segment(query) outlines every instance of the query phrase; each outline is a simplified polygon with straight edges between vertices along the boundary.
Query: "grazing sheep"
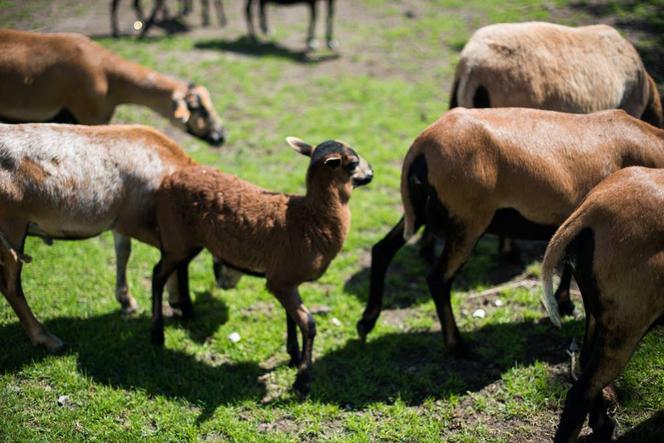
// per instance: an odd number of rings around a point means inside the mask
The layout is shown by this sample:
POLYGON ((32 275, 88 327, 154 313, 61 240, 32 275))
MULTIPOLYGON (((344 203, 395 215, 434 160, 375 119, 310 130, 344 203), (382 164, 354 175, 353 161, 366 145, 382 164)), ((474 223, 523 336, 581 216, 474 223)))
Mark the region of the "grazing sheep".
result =
POLYGON ((288 138, 288 143, 297 151, 311 158, 306 177, 306 194, 302 196, 282 194, 265 190, 233 176, 208 167, 196 166, 182 169, 165 178, 156 198, 156 215, 161 247, 161 261, 154 267, 152 283, 153 298, 152 325, 152 341, 163 345, 164 338, 161 300, 164 284, 174 270, 179 277, 181 298, 188 292, 186 275, 188 263, 202 248, 206 248, 229 268, 266 278, 267 288, 285 308, 287 315, 287 349, 291 357, 291 363, 299 368, 294 388, 304 394, 310 387, 313 342, 316 332, 314 318, 302 303, 298 290, 299 284, 319 279, 342 247, 350 228, 349 200, 353 188, 370 182, 373 175, 371 168, 352 148, 338 141, 326 141, 315 147, 295 138, 288 138), (302 354, 298 349, 296 323, 303 334, 302 354))
POLYGON ((455 74, 450 107, 524 107, 576 113, 587 113, 609 109, 623 109, 629 114, 659 127, 664 125, 661 100, 654 80, 648 75, 635 48, 614 29, 606 25, 595 25, 575 28, 542 22, 496 24, 484 27, 475 32, 463 49, 455 74))
MULTIPOLYGON (((255 32, 253 22, 253 4, 255 1, 259 2, 260 24, 261 31, 265 34, 269 33, 266 12, 267 3, 271 3, 281 5, 289 5, 301 3, 308 4, 310 11, 310 21, 307 36, 307 45, 310 50, 314 50, 318 47, 315 37, 315 28, 317 17, 317 6, 318 0, 246 0, 245 9, 245 15, 247 23, 248 31, 251 37, 255 39, 255 32)), ((327 0, 326 41, 328 48, 333 50, 337 48, 338 44, 333 38, 333 26, 335 7, 335 0, 327 0)))
POLYGON ((574 274, 582 294, 586 315, 586 329, 580 360, 583 372, 568 392, 564 408, 555 438, 556 442, 575 442, 586 416, 590 412, 589 425, 602 441, 611 439, 615 425, 607 413, 607 402, 601 391, 621 373, 640 340, 653 325, 664 320, 664 171, 632 166, 615 173, 597 185, 558 230, 549 243, 543 262, 544 303, 553 323, 560 327, 560 322, 552 289, 552 274, 557 263, 564 259, 574 261, 574 274))
MULTIPOLYGON (((154 246, 159 244, 154 218, 154 195, 164 176, 194 163, 173 141, 151 128, 131 125, 94 126, 51 124, 26 124, 14 125, 0 124, 0 289, 14 310, 32 343, 46 347, 51 352, 62 350, 63 342, 44 328, 34 316, 25 299, 21 284, 21 264, 31 260, 23 251, 26 235, 33 235, 49 239, 85 239, 113 228, 123 238, 132 237, 154 246)), ((118 290, 115 295, 126 310, 135 310, 136 302, 126 291, 118 290)), ((126 284, 125 273, 127 256, 118 253, 118 268, 122 267, 122 272, 118 272, 118 282, 126 284)), ((178 294, 183 316, 191 316, 189 297, 178 294)), ((168 283, 178 288, 177 277, 168 283)))
MULTIPOLYGON (((451 93, 450 109, 457 106, 478 108, 493 107, 524 107, 576 113, 587 113, 616 108, 624 109, 629 114, 659 127, 664 127, 664 120, 660 98, 655 82, 647 73, 635 48, 614 29, 606 25, 595 25, 575 28, 542 22, 496 24, 484 27, 475 32, 462 51, 451 93)), ((569 299, 569 283, 572 272, 566 267, 563 274, 567 287, 560 311, 571 314, 575 308, 569 299)), ((431 262, 434 255, 434 245, 431 235, 423 235, 421 254, 431 262)), ((500 237, 499 253, 505 257, 514 253, 507 239, 500 237)))
POLYGON ((463 351, 450 302, 451 286, 455 277, 469 257, 478 239, 485 233, 525 239, 547 239, 599 181, 617 170, 633 165, 664 167, 664 131, 634 118, 619 109, 589 114, 572 114, 521 108, 466 109, 457 108, 448 112, 428 128, 413 142, 404 161, 401 179, 401 189, 404 217, 372 250, 369 302, 357 327, 362 339, 371 331, 380 313, 386 270, 394 255, 421 225, 427 225, 436 236, 446 240, 443 251, 426 279, 442 325, 446 347, 452 351, 463 351))
POLYGON ((94 125, 109 123, 118 105, 128 103, 144 105, 170 120, 175 126, 215 146, 221 146, 225 140, 225 133, 221 119, 214 109, 209 93, 206 88, 174 79, 122 58, 85 36, 78 34, 45 34, 12 30, 0 30, 0 121, 16 123, 41 122, 72 123, 94 125))

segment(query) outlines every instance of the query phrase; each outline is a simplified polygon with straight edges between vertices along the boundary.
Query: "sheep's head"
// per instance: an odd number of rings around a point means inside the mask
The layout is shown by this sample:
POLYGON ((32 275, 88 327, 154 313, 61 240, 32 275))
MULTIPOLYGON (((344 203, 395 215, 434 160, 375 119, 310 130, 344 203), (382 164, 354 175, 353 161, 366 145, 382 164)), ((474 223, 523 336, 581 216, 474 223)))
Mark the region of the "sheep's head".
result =
POLYGON ((216 112, 212 103, 208 90, 202 86, 197 86, 190 84, 186 93, 176 92, 173 96, 174 119, 189 133, 205 141, 214 146, 221 146, 225 140, 225 132, 221 118, 216 112))
POLYGON ((370 165, 349 146, 342 142, 334 140, 325 141, 316 146, 311 145, 295 137, 288 137, 287 142, 294 150, 311 158, 308 173, 308 183, 314 174, 324 180, 336 183, 341 187, 353 186, 353 188, 367 184, 373 179, 373 171, 370 165))

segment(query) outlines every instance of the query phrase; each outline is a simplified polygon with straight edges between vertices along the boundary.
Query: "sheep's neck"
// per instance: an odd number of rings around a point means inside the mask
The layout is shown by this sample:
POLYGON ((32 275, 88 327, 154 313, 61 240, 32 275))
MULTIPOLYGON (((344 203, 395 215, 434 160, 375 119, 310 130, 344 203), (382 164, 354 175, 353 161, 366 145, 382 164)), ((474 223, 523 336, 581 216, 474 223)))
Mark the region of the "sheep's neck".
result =
POLYGON ((109 93, 116 105, 127 103, 142 105, 148 107, 168 119, 173 120, 172 98, 175 92, 186 93, 187 88, 186 84, 132 62, 114 56, 109 59, 106 68, 109 80, 109 93))
POLYGON ((324 226, 328 228, 331 234, 331 237, 343 243, 347 235, 350 228, 350 209, 348 205, 350 194, 350 190, 340 189, 336 186, 322 187, 310 187, 304 199, 304 203, 307 208, 311 218, 311 222, 319 229, 324 226))

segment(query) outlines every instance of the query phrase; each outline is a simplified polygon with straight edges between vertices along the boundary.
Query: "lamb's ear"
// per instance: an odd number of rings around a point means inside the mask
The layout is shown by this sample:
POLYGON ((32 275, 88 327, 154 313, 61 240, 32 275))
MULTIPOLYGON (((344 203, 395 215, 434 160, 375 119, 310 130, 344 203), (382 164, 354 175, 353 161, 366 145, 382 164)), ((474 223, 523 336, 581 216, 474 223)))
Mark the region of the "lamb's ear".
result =
POLYGON ((306 156, 310 157, 314 149, 314 146, 310 145, 298 138, 294 137, 287 137, 286 140, 289 145, 296 151, 306 156))
POLYGON ((325 165, 333 169, 335 169, 342 165, 341 164, 342 162, 341 157, 337 156, 333 156, 326 159, 324 162, 325 165))
POLYGON ((174 118, 184 124, 189 120, 191 114, 188 108, 186 100, 184 95, 180 94, 174 94, 172 98, 172 105, 174 118))

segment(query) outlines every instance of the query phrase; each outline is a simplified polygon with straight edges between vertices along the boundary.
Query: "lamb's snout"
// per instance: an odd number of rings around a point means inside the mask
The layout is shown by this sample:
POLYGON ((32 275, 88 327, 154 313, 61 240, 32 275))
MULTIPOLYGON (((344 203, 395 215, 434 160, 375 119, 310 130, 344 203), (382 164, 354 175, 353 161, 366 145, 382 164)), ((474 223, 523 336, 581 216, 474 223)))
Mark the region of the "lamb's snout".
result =
POLYGON ((372 181, 374 173, 372 168, 370 164, 363 159, 361 159, 359 164, 355 172, 352 177, 352 183, 354 188, 361 186, 366 185, 372 181))

